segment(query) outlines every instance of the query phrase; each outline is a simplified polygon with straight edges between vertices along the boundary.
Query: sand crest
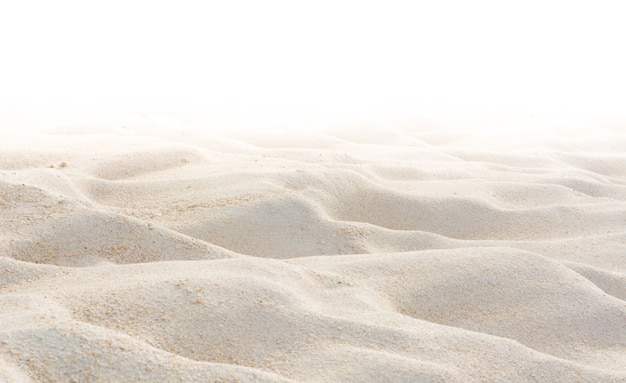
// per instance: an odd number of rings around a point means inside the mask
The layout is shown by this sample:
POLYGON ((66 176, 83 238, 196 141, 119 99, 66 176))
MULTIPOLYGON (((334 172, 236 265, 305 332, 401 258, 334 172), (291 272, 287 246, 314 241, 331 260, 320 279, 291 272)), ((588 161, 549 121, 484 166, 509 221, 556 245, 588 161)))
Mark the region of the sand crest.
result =
POLYGON ((172 130, 131 121, 123 127, 66 128, 29 135, 2 134, 0 153, 0 382, 218 382, 625 382, 626 373, 626 134, 616 129, 563 135, 557 131, 531 137, 479 137, 452 131, 376 126, 295 131, 225 133, 172 130))

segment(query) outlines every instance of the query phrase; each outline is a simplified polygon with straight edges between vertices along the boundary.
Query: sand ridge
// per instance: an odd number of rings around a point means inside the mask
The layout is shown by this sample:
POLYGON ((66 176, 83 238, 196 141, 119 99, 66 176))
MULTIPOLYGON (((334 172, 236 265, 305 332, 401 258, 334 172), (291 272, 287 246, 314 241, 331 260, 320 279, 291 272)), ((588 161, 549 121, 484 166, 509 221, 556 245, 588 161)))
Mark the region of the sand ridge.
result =
POLYGON ((0 148, 0 382, 203 381, 326 382, 537 382, 626 382, 626 145, 626 134, 609 129, 585 141, 581 135, 546 134, 515 145, 511 137, 482 136, 373 126, 316 131, 236 132, 226 133, 153 129, 145 122, 107 129, 63 129, 31 136, 4 135, 0 148))

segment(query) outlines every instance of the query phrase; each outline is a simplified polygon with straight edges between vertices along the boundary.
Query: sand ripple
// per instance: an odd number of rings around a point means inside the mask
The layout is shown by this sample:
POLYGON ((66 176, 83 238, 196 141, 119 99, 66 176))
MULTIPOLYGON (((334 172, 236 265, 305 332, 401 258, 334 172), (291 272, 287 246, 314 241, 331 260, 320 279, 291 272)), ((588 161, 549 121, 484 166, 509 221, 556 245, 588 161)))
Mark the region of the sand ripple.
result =
MULTIPOLYGON (((228 138, 199 133, 147 135, 143 133, 56 134, 34 138, 6 137, 0 151, 0 382, 208 381, 303 382, 624 382, 626 373, 626 155, 611 145, 611 150, 549 141, 536 143, 536 147, 498 151, 423 132, 378 131, 372 128, 363 138, 354 132, 263 136, 248 133, 228 138)), ((625 142, 624 137, 614 130, 615 142, 625 142)))

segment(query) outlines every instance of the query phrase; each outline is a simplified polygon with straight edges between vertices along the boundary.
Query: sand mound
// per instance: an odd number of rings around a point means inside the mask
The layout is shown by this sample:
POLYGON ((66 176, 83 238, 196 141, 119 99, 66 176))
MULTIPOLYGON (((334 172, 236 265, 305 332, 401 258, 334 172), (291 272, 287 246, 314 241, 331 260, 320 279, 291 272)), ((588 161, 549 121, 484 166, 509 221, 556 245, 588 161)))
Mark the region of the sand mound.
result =
POLYGON ((211 381, 288 382, 550 382, 555 381, 626 382, 626 157, 625 136, 616 130, 608 132, 615 139, 591 140, 547 135, 523 147, 444 132, 396 130, 374 126, 294 134, 239 132, 228 137, 189 131, 149 133, 149 127, 132 125, 126 128, 87 130, 69 129, 32 136, 5 135, 0 152, 0 382, 211 381))

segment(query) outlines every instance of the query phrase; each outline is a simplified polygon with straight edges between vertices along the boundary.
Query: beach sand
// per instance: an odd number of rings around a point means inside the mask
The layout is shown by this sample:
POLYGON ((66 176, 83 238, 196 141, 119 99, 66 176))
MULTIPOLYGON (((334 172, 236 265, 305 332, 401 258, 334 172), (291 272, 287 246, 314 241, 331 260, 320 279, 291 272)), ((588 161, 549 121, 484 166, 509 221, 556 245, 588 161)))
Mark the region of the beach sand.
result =
POLYGON ((618 128, 593 126, 521 135, 461 132, 438 127, 379 124, 323 127, 298 130, 167 129, 169 123, 142 116, 117 125, 111 123, 56 126, 34 133, 4 132, 0 142, 0 382, 626 382, 626 134, 618 128))

